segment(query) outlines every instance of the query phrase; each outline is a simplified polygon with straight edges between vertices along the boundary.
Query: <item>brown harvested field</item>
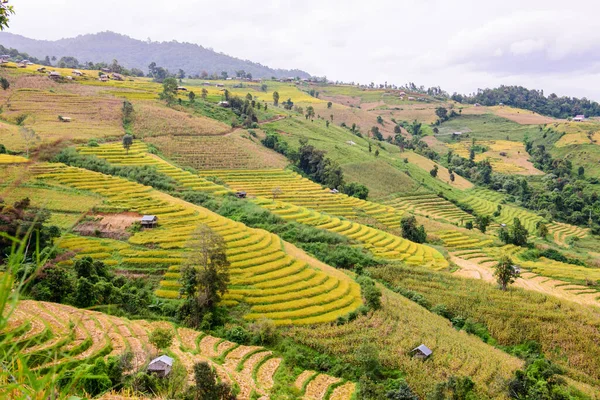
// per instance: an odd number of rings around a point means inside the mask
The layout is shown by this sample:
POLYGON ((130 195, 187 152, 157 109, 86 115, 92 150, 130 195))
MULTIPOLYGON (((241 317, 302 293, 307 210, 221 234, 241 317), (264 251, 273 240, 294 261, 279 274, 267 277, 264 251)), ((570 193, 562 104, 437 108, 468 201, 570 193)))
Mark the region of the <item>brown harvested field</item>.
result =
POLYGON ((523 125, 538 125, 552 123, 559 121, 561 121, 554 118, 541 115, 536 113, 532 111, 503 106, 488 107, 493 113, 499 116, 510 120, 523 125))
POLYGON ((84 221, 79 224, 72 230, 84 236, 97 236, 114 239, 123 240, 128 238, 131 234, 127 230, 131 225, 140 220, 141 215, 133 212, 125 212, 123 213, 114 213, 112 214, 100 213, 92 215, 84 221))
POLYGON ((432 136, 428 135, 430 136, 425 136, 420 140, 426 143, 431 149, 441 154, 445 154, 448 152, 448 148, 446 143, 442 142, 435 137, 436 136, 432 136))
MULTIPOLYGON (((121 101, 115 98, 86 96, 67 93, 55 93, 34 89, 23 89, 15 92, 4 106, 3 118, 13 124, 19 116, 26 116, 24 126, 33 129, 37 137, 35 143, 54 141, 58 139, 86 140, 90 138, 117 137, 123 135, 121 112, 121 101), (61 122, 58 116, 70 117, 72 122, 61 122)), ((22 143, 23 139, 18 142, 22 143)))
POLYGON ((346 106, 350 107, 351 106, 358 107, 361 103, 360 97, 343 95, 326 95, 320 94, 320 98, 325 101, 330 101, 337 104, 346 106))
POLYGON ((342 106, 338 104, 333 104, 332 108, 328 109, 326 104, 314 104, 315 113, 326 119, 331 121, 330 116, 333 114, 334 118, 332 123, 339 126, 343 122, 350 128, 354 122, 360 128, 360 132, 365 136, 373 126, 377 126, 384 137, 394 136, 394 123, 390 120, 390 116, 381 115, 384 119, 383 125, 377 123, 377 119, 378 113, 374 111, 367 111, 363 104, 362 108, 342 106))
POLYGON ((246 130, 237 130, 232 133, 224 136, 164 136, 147 138, 146 141, 157 146, 161 152, 181 166, 188 166, 198 169, 254 169, 285 168, 289 162, 284 156, 263 146, 260 142, 260 138, 265 136, 260 131, 255 130, 258 137, 252 137, 246 130))
POLYGON ((141 138, 145 138, 159 136, 192 136, 215 135, 221 135, 231 130, 229 126, 216 120, 192 115, 185 112, 174 110, 156 102, 146 101, 135 102, 135 113, 133 129, 137 136, 141 138))
POLYGON ((418 120, 424 123, 432 123, 436 121, 437 117, 434 110, 440 105, 438 104, 401 104, 397 106, 388 106, 384 108, 377 109, 373 111, 385 118, 385 116, 392 117, 399 121, 403 120, 408 121, 418 120))
POLYGON ((420 167, 428 172, 434 168, 434 165, 438 165, 439 170, 436 178, 454 187, 461 189, 471 189, 474 185, 470 182, 457 174, 455 174, 455 181, 453 182, 450 181, 448 169, 442 165, 438 164, 427 158, 412 152, 407 151, 400 154, 401 158, 407 158, 409 162, 420 167))

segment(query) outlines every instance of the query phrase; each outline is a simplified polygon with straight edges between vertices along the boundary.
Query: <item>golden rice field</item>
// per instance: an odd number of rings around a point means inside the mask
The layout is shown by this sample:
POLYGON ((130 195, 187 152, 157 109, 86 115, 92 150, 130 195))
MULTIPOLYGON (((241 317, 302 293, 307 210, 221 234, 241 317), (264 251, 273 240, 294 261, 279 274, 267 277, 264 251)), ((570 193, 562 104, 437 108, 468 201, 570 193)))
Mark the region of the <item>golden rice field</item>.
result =
MULTIPOLYGON (((462 278, 450 273, 442 272, 436 273, 424 268, 398 267, 375 268, 369 269, 373 276, 383 280, 394 286, 399 286, 419 293, 432 305, 443 304, 456 315, 474 319, 484 324, 500 346, 509 346, 522 344, 529 340, 534 340, 541 344, 545 356, 566 370, 565 375, 583 384, 591 398, 599 393, 600 383, 600 348, 597 344, 600 334, 597 327, 600 322, 600 308, 582 305, 560 299, 554 296, 514 287, 505 292, 482 280, 462 278)), ((491 360, 483 369, 501 364, 491 360)), ((448 344, 446 340, 434 340, 435 345, 448 344)), ((480 360, 489 360, 488 355, 482 355, 480 360)), ((401 309, 398 314, 407 314, 406 309, 401 309)), ((387 340, 394 340, 397 335, 390 335, 387 340)), ((410 382, 412 373, 407 371, 407 378, 410 382)), ((397 357, 397 352, 389 355, 393 358, 397 357)), ((426 382, 429 378, 425 376, 421 379, 426 382)), ((491 386, 493 379, 486 382, 491 386)), ((473 367, 477 374, 481 371, 473 367)), ((453 354, 449 359, 456 360, 453 354)))
MULTIPOLYGON (((27 116, 24 122, 24 126, 32 128, 37 136, 35 143, 67 139, 71 140, 107 137, 115 137, 123 135, 124 131, 122 127, 121 108, 122 102, 115 98, 80 95, 68 93, 56 93, 34 89, 22 89, 14 92, 10 99, 4 106, 3 118, 13 123, 20 116, 27 116), (58 119, 59 115, 71 118, 71 122, 62 122, 58 119)), ((23 139, 19 138, 19 148, 24 148, 23 139)))
POLYGON ((340 326, 296 327, 287 333, 296 340, 317 350, 334 354, 351 364, 356 362, 355 354, 357 347, 364 343, 373 344, 377 347, 382 364, 387 367, 402 370, 410 386, 420 396, 424 396, 439 382, 447 380, 450 375, 471 377, 478 387, 480 398, 504 398, 504 382, 511 377, 513 371, 521 367, 524 362, 482 342, 479 338, 455 330, 448 320, 429 312, 414 302, 383 288, 382 308, 369 316, 361 316, 352 322, 340 326), (424 362, 411 357, 410 350, 421 344, 425 344, 433 350, 433 355, 424 362))
MULTIPOLYGON (((491 140, 487 141, 478 141, 477 144, 488 147, 487 152, 476 154, 475 161, 479 162, 487 159, 495 172, 507 174, 536 175, 542 175, 543 172, 535 168, 529 160, 529 155, 526 151, 523 143, 505 140, 491 140)), ((469 158, 471 143, 467 141, 463 141, 456 143, 451 143, 446 145, 458 155, 464 158, 469 158)))
POLYGON ((201 177, 217 177, 223 181, 235 191, 244 191, 251 196, 279 201, 340 217, 355 218, 361 213, 375 220, 387 228, 396 229, 400 226, 401 214, 391 207, 368 201, 362 200, 339 193, 333 194, 327 189, 289 170, 270 169, 268 170, 205 170, 198 172, 201 177))
POLYGON ((26 158, 21 156, 5 154, 0 154, 0 164, 17 164, 28 163, 29 159, 26 158))
POLYGON ((154 102, 144 102, 140 101, 135 103, 135 109, 133 126, 133 130, 138 138, 144 138, 158 136, 191 136, 214 135, 220 135, 231 130, 229 126, 218 121, 208 118, 194 115, 179 111, 154 102))
MULTIPOLYGON (((141 320, 133 321, 92 311, 79 309, 64 305, 26 300, 18 303, 15 313, 9 318, 7 333, 12 332, 12 340, 19 345, 21 355, 29 362, 31 368, 42 373, 49 369, 68 370, 81 363, 85 363, 98 357, 118 356, 126 352, 133 353, 132 370, 142 368, 150 361, 155 351, 148 338, 151 332, 158 327, 172 330, 174 339, 168 353, 186 370, 188 383, 193 384, 193 365, 199 362, 207 362, 215 369, 220 380, 239 388, 238 400, 249 400, 269 395, 275 385, 279 384, 276 373, 282 363, 282 359, 277 357, 270 351, 261 347, 240 345, 190 329, 178 327, 167 322, 149 322, 141 320)), ((308 384, 298 389, 298 395, 308 399, 324 399, 327 389, 337 393, 340 400, 351 400, 356 384, 323 374, 310 372, 313 376, 308 384)))
POLYGON ((555 123, 547 126, 557 131, 566 133, 555 143, 555 146, 560 147, 581 144, 598 144, 598 140, 600 139, 600 123, 597 121, 585 121, 583 122, 565 122, 555 123))
POLYGON ((230 192, 227 188, 202 178, 195 174, 176 167, 164 160, 147 152, 147 144, 138 141, 132 145, 128 152, 125 150, 120 142, 115 143, 103 144, 97 147, 80 146, 77 151, 86 155, 93 155, 103 159, 113 164, 121 166, 151 166, 156 167, 157 171, 170 177, 179 183, 182 188, 216 194, 224 194, 230 192))
POLYGON ((412 213, 443 221, 447 221, 454 224, 461 225, 468 221, 473 220, 473 216, 465 212, 452 203, 432 193, 419 193, 415 194, 403 195, 387 199, 383 203, 404 212, 408 211, 412 213))
POLYGON ((352 240, 362 244, 376 256, 388 260, 401 260, 410 265, 428 265, 436 269, 447 268, 448 264, 443 255, 436 250, 428 246, 412 242, 399 236, 347 220, 329 216, 306 208, 279 201, 260 199, 255 202, 286 220, 293 221, 323 229, 345 236, 352 240))
POLYGON ((186 244, 198 226, 205 224, 223 237, 227 246, 231 280, 230 293, 225 296, 225 302, 232 305, 242 302, 247 302, 250 297, 267 297, 259 303, 251 306, 250 311, 245 317, 250 320, 268 318, 281 325, 330 322, 358 308, 362 303, 359 286, 349 277, 294 258, 287 254, 280 239, 269 232, 250 228, 206 210, 134 182, 60 164, 39 164, 34 167, 38 179, 54 182, 70 187, 89 191, 103 197, 107 205, 119 209, 158 216, 159 228, 141 231, 132 235, 126 243, 108 239, 81 238, 68 236, 59 242, 59 246, 75 251, 79 257, 90 255, 127 271, 139 273, 166 273, 157 294, 169 298, 178 298, 178 281, 180 267, 185 257, 186 244), (294 297, 298 287, 308 283, 313 291, 299 301, 294 297), (321 281, 323 272, 327 279, 321 281), (271 297, 276 292, 279 296, 271 297))

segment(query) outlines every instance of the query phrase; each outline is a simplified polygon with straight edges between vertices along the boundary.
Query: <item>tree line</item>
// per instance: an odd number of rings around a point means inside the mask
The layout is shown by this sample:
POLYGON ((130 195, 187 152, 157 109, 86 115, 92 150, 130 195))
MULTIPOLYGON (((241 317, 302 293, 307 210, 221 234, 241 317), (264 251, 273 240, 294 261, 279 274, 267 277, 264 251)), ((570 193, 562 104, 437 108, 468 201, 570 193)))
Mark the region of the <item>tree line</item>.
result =
POLYGON ((597 102, 582 98, 564 96, 560 97, 553 93, 545 97, 543 90, 531 90, 521 86, 502 86, 495 88, 479 89, 478 92, 470 95, 465 95, 454 93, 450 98, 460 103, 466 103, 473 104, 477 103, 487 106, 493 106, 501 104, 518 108, 526 109, 540 114, 547 115, 558 118, 568 118, 576 115, 583 114, 587 116, 596 116, 600 115, 600 106, 597 102))

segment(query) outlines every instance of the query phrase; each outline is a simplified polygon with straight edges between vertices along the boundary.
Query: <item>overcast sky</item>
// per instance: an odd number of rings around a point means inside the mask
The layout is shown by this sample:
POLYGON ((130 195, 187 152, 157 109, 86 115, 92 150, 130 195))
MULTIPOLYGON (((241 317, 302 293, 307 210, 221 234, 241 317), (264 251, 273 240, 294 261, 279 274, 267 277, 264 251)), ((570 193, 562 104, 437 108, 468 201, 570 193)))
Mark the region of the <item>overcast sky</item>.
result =
POLYGON ((495 2, 467 0, 334 0, 272 1, 227 0, 223 1, 189 0, 157 1, 153 0, 53 0, 10 0, 17 10, 7 31, 39 39, 56 39, 109 30, 140 39, 158 41, 183 41, 196 43, 233 56, 258 62, 277 68, 300 68, 314 75, 347 81, 403 84, 410 81, 425 86, 441 86, 445 91, 467 93, 501 84, 517 84, 559 94, 600 99, 600 3, 596 0, 504 0, 495 2))

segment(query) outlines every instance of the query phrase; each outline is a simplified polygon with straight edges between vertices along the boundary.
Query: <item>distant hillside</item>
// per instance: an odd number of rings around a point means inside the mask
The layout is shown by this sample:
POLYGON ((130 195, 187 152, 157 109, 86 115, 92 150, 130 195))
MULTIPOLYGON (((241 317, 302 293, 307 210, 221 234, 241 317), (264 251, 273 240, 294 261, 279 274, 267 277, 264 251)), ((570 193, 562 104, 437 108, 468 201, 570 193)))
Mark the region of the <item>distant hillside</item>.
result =
POLYGON ((147 72, 147 66, 152 62, 173 72, 182 69, 189 75, 205 71, 211 74, 216 72, 227 71, 230 76, 234 75, 236 70, 243 70, 256 78, 273 76, 280 77, 298 76, 302 78, 307 78, 311 75, 301 70, 274 69, 248 60, 243 60, 219 53, 196 44, 175 42, 149 42, 137 40, 130 37, 112 32, 103 32, 95 34, 88 34, 75 37, 53 41, 31 39, 6 32, 0 32, 0 44, 6 47, 14 48, 41 59, 47 56, 59 58, 63 56, 73 56, 81 62, 105 62, 109 63, 116 58, 120 64, 128 68, 135 67, 147 72))
POLYGON ((583 114, 586 116, 600 116, 600 104, 585 98, 558 97, 555 93, 545 96, 543 91, 534 90, 530 90, 521 86, 505 86, 503 85, 498 88, 481 90, 472 95, 465 95, 455 94, 450 97, 454 100, 463 103, 479 103, 486 106, 493 106, 501 103, 513 107, 525 109, 536 112, 540 114, 560 118, 574 117, 579 114, 583 114))

